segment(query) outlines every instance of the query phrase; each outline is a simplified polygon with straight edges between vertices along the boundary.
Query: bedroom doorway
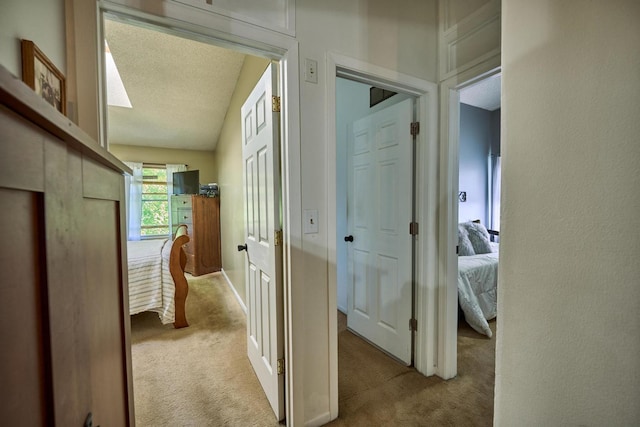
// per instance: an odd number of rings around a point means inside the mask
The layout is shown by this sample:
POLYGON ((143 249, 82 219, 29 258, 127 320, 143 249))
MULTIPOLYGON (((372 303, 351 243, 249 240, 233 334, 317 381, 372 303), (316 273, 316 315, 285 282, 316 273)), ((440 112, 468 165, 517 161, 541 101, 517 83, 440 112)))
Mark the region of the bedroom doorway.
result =
MULTIPOLYGON (((152 24, 148 21, 142 22, 130 16, 106 12, 103 15, 103 19, 113 19, 117 21, 161 32, 162 33, 169 32, 180 37, 184 37, 184 34, 174 28, 170 31, 160 24, 152 24)), ((287 52, 285 48, 278 52, 276 48, 272 48, 276 51, 267 52, 260 51, 266 57, 264 66, 261 72, 270 62, 276 69, 283 66, 283 61, 280 59, 287 56, 287 52)), ((226 49, 232 48, 238 50, 246 55, 254 57, 259 49, 245 46, 237 45, 231 42, 224 43, 226 49)), ((278 85, 281 89, 281 98, 286 99, 287 92, 286 88, 291 86, 290 82, 286 81, 282 72, 277 72, 274 80, 278 81, 278 85)), ((288 381, 287 384, 291 392, 283 397, 287 401, 287 405, 280 405, 288 410, 289 401, 288 397, 293 395, 293 389, 294 389, 292 376, 281 374, 282 382, 288 381)), ((225 241, 226 246, 231 246, 235 249, 235 244, 244 239, 244 227, 240 238, 235 235, 228 235, 225 241)), ((244 257, 240 254, 242 261, 242 281, 241 286, 234 290, 242 306, 244 305, 238 293, 244 293, 244 257)), ((287 127, 287 131, 291 131, 292 127, 288 125, 289 121, 285 113, 280 116, 280 123, 287 127)), ((196 37, 201 43, 205 39, 207 43, 216 44, 220 42, 204 35, 196 37)), ((238 149, 237 153, 239 170, 242 171, 241 144, 238 144, 238 149)), ((232 197, 235 192, 228 187, 226 189, 228 198, 226 205, 231 206, 232 197)), ((236 198, 240 203, 238 209, 240 213, 243 209, 243 198, 240 196, 236 198)), ((288 207, 287 203, 283 203, 283 215, 285 218, 289 215, 287 211, 288 207)), ((283 230, 280 238, 287 242, 287 229, 283 230)), ((287 165, 283 164, 282 169, 278 168, 283 174, 287 173, 287 165)), ((286 66, 290 68, 297 66, 290 60, 286 66)), ((285 143, 280 150, 282 153, 287 152, 287 146, 285 143)), ((242 174, 240 171, 237 176, 242 187, 242 174)), ((291 108, 297 108, 297 103, 291 102, 291 108)), ((253 86, 256 81, 248 83, 244 82, 243 84, 253 86)), ((279 417, 284 418, 284 411, 281 409, 279 417)), ((240 123, 238 122, 237 134, 240 135, 240 123)), ((284 319, 279 319, 280 327, 284 329, 282 323, 284 319)), ((284 137, 279 143, 283 144, 287 141, 284 137)), ((260 66, 260 64, 254 63, 253 68, 260 66)), ((234 108, 232 101, 228 108, 234 108)), ((238 104, 238 118, 240 110, 239 109, 241 104, 238 104)), ((230 283, 229 277, 225 274, 228 282, 230 283)), ((285 276, 285 287, 288 279, 285 276)), ((278 360, 279 368, 282 361, 278 360)), ((236 86, 236 82, 233 83, 232 88, 236 86)), ((290 413, 288 418, 294 418, 290 413)), ((241 60, 240 67, 244 66, 241 60)), ((240 85, 240 77, 237 84, 240 85)), ((271 102, 269 102, 269 108, 271 108, 271 102)), ((283 347, 287 348, 286 342, 283 347)), ((103 109, 106 111, 106 104, 103 109)), ((285 370, 283 365, 282 371, 285 370)), ((173 113, 178 113, 178 110, 173 113)), ((225 190, 223 186, 222 191, 225 190)), ((230 115, 235 116, 235 114, 230 115)))
MULTIPOLYGON (((479 365, 493 373, 495 369, 495 340, 497 309, 497 288, 500 220, 500 124, 501 102, 501 75, 498 69, 464 84, 456 92, 455 106, 459 115, 449 117, 457 120, 457 132, 451 142, 458 145, 458 178, 457 203, 458 246, 456 271, 458 303, 458 359, 460 359, 468 342, 482 340, 487 341, 477 355, 479 365)), ((458 366, 458 374, 466 374, 465 369, 474 369, 467 366, 458 366)), ((485 379, 493 385, 494 379, 492 374, 485 379)))

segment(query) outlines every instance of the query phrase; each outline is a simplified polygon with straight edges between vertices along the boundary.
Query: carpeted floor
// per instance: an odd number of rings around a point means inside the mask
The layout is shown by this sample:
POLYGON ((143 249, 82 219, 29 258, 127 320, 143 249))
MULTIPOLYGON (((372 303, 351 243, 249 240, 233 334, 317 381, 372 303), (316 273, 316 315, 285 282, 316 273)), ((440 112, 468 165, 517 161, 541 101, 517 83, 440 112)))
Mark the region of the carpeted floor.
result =
MULTIPOLYGON (((188 328, 176 330, 169 325, 161 325, 156 313, 143 313, 132 317, 132 350, 136 423, 138 427, 157 426, 279 426, 246 357, 245 316, 220 273, 193 278, 188 276, 190 288, 187 304, 188 328)), ((448 381, 433 377, 427 378, 393 360, 347 330, 345 316, 339 313, 339 418, 329 426, 491 426, 493 421, 493 406, 495 338, 489 339, 475 332, 462 321, 459 328, 458 347, 458 377, 448 381)), ((495 331, 495 321, 490 325, 495 331)))

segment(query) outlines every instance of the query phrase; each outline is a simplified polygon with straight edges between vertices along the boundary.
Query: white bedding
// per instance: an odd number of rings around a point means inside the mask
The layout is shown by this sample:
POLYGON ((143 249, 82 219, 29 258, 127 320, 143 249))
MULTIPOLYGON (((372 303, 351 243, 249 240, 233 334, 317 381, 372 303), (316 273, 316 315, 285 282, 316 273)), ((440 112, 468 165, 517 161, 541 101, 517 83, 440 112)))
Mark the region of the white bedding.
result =
POLYGON ((127 245, 129 288, 129 310, 131 315, 146 311, 157 312, 163 324, 173 323, 175 319, 175 307, 174 303, 175 285, 169 271, 169 259, 171 247, 171 240, 142 240, 140 241, 128 241, 127 245))
POLYGON ((473 329, 482 334, 492 337, 492 332, 487 321, 493 319, 497 316, 497 288, 498 266, 498 252, 484 254, 458 257, 458 293, 460 306, 464 313, 466 321, 473 329))

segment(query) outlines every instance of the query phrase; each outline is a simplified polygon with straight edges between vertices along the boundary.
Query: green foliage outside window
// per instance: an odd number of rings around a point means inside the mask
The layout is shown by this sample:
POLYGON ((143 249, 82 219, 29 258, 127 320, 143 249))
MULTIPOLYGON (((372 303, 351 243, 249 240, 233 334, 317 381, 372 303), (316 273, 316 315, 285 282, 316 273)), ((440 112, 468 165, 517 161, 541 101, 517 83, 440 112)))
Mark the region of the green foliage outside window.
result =
POLYGON ((165 236, 169 235, 169 206, 167 190, 167 182, 166 169, 162 167, 152 167, 144 164, 143 169, 142 204, 141 233, 141 237, 165 236))

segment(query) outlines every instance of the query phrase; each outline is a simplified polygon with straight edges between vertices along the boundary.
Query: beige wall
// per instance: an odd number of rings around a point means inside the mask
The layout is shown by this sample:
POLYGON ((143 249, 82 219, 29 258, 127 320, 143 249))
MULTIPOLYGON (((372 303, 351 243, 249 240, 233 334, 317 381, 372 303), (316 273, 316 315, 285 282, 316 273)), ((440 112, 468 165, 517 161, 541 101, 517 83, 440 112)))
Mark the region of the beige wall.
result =
POLYGON ((24 0, 20 1, 6 0, 0 0, 0 64, 17 77, 21 78, 22 74, 20 39, 32 40, 55 65, 66 76, 65 27, 65 15, 64 0, 24 0))
POLYGON ((222 262, 224 271, 239 295, 245 303, 245 252, 237 252, 237 245, 242 244, 245 238, 244 221, 243 176, 240 109, 242 105, 269 63, 269 59, 247 56, 245 60, 232 97, 216 148, 216 166, 218 171, 221 200, 221 226, 222 248, 222 262))
POLYGON ((502 12, 503 80, 501 256, 499 271, 495 415, 496 426, 557 426, 561 425, 616 426, 640 425, 640 229, 637 224, 640 211, 640 119, 640 3, 634 0, 610 2, 504 0, 502 12))
POLYGON ((199 170, 200 183, 209 183, 216 182, 218 176, 214 152, 207 151, 184 150, 150 147, 110 144, 109 151, 120 160, 125 161, 156 163, 188 164, 188 170, 199 170))
POLYGON ((318 234, 304 234, 302 243, 304 280, 293 285, 301 288, 304 295, 304 325, 295 325, 304 328, 304 362, 304 420, 318 426, 330 419, 329 382, 330 345, 329 328, 329 309, 329 277, 328 252, 336 250, 328 245, 328 218, 337 214, 328 210, 328 199, 336 197, 335 191, 327 186, 327 118, 327 80, 325 63, 328 52, 333 52, 433 82, 437 80, 437 1, 409 0, 396 1, 376 0, 355 2, 334 0, 320 2, 313 0, 297 0, 296 5, 296 25, 302 65, 305 57, 319 60, 318 84, 306 83, 302 73, 300 90, 302 209, 318 209, 318 234))

